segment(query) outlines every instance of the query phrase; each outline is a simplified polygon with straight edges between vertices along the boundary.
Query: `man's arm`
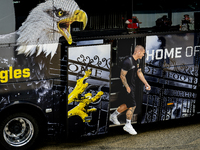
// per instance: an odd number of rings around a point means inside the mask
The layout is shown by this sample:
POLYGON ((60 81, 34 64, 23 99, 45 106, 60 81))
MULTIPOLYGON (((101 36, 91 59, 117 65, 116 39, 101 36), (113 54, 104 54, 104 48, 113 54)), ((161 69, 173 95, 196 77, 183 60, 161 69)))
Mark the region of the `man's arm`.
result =
POLYGON ((120 77, 122 82, 126 89, 129 94, 131 91, 131 90, 127 82, 126 75, 128 71, 126 71, 122 69, 121 70, 120 77))
POLYGON ((139 78, 144 84, 147 90, 151 90, 151 87, 146 80, 141 70, 142 69, 138 69, 137 74, 139 78))

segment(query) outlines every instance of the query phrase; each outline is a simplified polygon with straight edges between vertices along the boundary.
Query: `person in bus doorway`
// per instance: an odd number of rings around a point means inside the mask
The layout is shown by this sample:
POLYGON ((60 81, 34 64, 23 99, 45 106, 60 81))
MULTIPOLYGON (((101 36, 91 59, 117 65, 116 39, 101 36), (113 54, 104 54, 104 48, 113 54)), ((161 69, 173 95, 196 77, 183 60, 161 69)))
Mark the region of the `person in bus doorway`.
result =
POLYGON ((125 22, 127 25, 128 33, 131 33, 139 29, 139 24, 143 23, 141 22, 139 22, 138 18, 136 16, 132 16, 132 19, 125 20, 127 21, 125 22))
POLYGON ((157 30, 162 31, 168 31, 170 28, 172 23, 170 19, 166 17, 168 16, 167 15, 163 15, 162 17, 157 19, 156 22, 156 24, 157 30))
POLYGON ((190 18, 188 14, 185 14, 183 20, 182 18, 181 23, 180 30, 183 31, 189 31, 190 29, 190 25, 193 24, 194 24, 194 22, 192 18, 190 18))
POLYGON ((138 44, 135 48, 133 55, 127 58, 123 61, 122 67, 120 75, 121 80, 123 84, 126 94, 123 96, 124 98, 121 105, 110 115, 110 121, 114 123, 112 124, 119 125, 120 125, 120 121, 119 123, 117 116, 121 113, 127 110, 126 115, 126 123, 124 127, 123 128, 125 131, 132 135, 136 135, 137 133, 131 124, 131 120, 135 109, 136 108, 135 93, 135 83, 136 75, 138 76, 140 80, 144 83, 146 90, 151 90, 151 87, 146 80, 143 74, 139 65, 137 62, 138 59, 142 59, 145 53, 145 50, 143 46, 139 45, 138 44))

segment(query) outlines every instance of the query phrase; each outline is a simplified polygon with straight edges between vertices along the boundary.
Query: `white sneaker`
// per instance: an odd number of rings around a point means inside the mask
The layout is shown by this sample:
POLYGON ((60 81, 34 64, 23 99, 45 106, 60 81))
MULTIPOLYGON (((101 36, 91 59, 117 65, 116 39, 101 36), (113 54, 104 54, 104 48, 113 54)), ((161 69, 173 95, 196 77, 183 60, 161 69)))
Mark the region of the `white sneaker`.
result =
POLYGON ((124 128, 123 126, 124 131, 125 131, 132 135, 136 135, 137 133, 133 127, 131 126, 133 125, 129 125, 125 124, 124 128))
POLYGON ((110 121, 114 123, 112 124, 119 125, 120 125, 120 122, 118 120, 116 115, 111 114, 110 117, 110 121))

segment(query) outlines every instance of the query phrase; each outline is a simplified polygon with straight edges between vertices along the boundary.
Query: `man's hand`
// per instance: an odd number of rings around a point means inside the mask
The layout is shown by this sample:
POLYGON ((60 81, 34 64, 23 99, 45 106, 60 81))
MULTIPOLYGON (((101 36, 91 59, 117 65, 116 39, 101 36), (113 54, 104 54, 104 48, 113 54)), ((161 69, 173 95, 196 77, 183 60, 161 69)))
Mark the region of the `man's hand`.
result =
POLYGON ((151 86, 148 84, 145 85, 146 90, 151 90, 151 86))
POLYGON ((138 69, 137 74, 139 78, 145 85, 145 89, 147 90, 151 90, 151 87, 146 80, 141 70, 142 69, 138 69))
POLYGON ((130 86, 126 87, 127 92, 130 93, 131 91, 130 87, 128 87, 130 86))

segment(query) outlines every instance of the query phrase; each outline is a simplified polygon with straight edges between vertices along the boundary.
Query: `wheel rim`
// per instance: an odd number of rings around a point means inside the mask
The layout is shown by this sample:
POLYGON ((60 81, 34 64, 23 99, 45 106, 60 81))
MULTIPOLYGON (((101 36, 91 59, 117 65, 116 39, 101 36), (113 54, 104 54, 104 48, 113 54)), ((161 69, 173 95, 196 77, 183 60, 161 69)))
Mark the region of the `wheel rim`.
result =
POLYGON ((3 135, 6 142, 10 145, 15 147, 19 147, 24 145, 26 144, 32 139, 34 132, 33 124, 28 120, 26 118, 20 117, 16 117, 9 121, 5 126, 3 131, 3 135))

